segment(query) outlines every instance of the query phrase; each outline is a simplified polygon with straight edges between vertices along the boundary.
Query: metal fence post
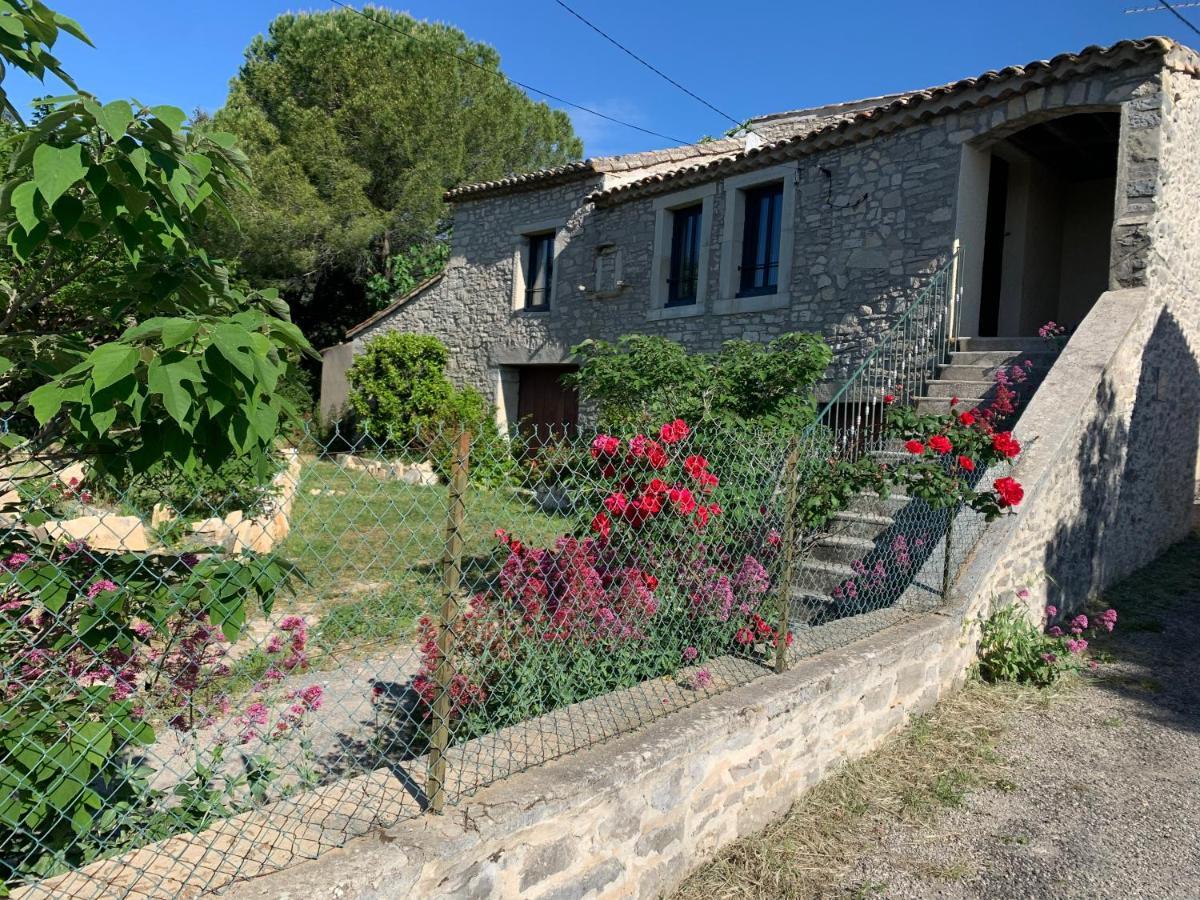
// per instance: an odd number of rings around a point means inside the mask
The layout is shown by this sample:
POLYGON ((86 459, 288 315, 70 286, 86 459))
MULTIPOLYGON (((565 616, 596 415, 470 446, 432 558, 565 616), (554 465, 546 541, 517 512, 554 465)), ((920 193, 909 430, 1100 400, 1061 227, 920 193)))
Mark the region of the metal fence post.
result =
POLYGON ((784 476, 787 480, 787 488, 782 541, 784 552, 779 591, 779 616, 777 626, 777 635, 775 671, 782 674, 787 668, 787 636, 790 626, 791 598, 794 576, 794 561, 796 538, 796 509, 798 486, 799 443, 797 438, 791 438, 791 446, 784 469, 784 476))
POLYGON ((438 662, 435 671, 437 694, 433 706, 433 728, 429 753, 426 792, 430 811, 439 815, 444 809, 447 766, 446 756, 450 737, 450 687, 453 674, 452 654, 453 648, 453 627, 459 612, 459 594, 461 586, 463 543, 462 527, 465 515, 465 495, 467 490, 471 433, 465 430, 456 437, 451 462, 443 571, 443 596, 437 622, 438 662))
POLYGON ((951 576, 951 558, 953 546, 953 530, 957 509, 947 509, 946 531, 943 554, 942 591, 943 603, 949 599, 951 576))

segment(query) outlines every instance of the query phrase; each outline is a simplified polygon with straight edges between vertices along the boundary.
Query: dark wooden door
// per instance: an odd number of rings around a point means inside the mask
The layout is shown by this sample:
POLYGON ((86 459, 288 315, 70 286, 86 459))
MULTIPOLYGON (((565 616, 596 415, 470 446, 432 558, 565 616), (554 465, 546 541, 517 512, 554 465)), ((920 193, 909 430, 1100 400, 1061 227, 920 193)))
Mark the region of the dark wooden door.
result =
POLYGON ((529 366, 520 368, 518 396, 518 416, 523 430, 537 438, 539 443, 553 435, 574 433, 578 417, 578 395, 576 390, 561 383, 561 377, 576 370, 575 366, 529 366))

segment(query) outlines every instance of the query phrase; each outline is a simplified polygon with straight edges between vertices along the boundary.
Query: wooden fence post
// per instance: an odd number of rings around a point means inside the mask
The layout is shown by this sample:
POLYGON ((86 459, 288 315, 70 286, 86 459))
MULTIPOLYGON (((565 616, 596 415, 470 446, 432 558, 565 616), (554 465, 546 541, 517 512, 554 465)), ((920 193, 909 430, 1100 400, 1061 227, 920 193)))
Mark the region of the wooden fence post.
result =
POLYGON ((462 570, 463 538, 462 528, 465 515, 465 496, 468 484, 469 458, 471 442, 471 432, 463 431, 456 437, 451 463, 444 555, 442 563, 443 579, 443 596, 437 622, 438 660, 434 675, 437 689, 432 711, 433 724, 428 761, 426 792, 429 811, 441 815, 445 802, 447 765, 446 757, 450 736, 450 687, 453 676, 453 628, 459 613, 462 570))
POLYGON ((793 437, 784 470, 784 477, 787 481, 782 543, 784 555, 780 578, 775 671, 781 673, 787 670, 787 636, 790 629, 791 607, 791 594, 793 589, 795 548, 797 535, 795 526, 798 483, 799 441, 793 437))

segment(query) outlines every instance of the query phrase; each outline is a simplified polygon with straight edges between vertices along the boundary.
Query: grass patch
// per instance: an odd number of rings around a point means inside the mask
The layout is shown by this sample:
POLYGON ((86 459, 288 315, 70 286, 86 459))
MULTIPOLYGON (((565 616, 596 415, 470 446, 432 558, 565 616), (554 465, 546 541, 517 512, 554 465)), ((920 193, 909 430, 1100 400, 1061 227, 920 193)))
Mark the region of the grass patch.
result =
MULTIPOLYGON (((307 580, 296 587, 300 608, 318 617, 313 641, 324 650, 391 642, 409 636, 416 617, 435 608, 442 598, 440 563, 444 550, 448 497, 447 486, 420 486, 376 478, 367 472, 346 470, 329 461, 306 461, 293 509, 291 533, 278 549, 307 580)), ((542 513, 514 492, 472 488, 467 496, 464 529, 464 584, 469 589, 477 589, 492 581, 502 561, 494 530, 502 527, 530 545, 546 545, 571 526, 567 519, 542 513)))
MULTIPOLYGON (((886 886, 871 884, 847 887, 838 883, 859 858, 878 846, 880 829, 893 822, 925 822, 945 809, 960 806, 969 791, 983 787, 1011 790, 1010 767, 995 749, 998 741, 1016 714, 1050 705, 1064 688, 1036 689, 1009 684, 986 685, 973 680, 929 715, 915 720, 881 749, 848 765, 810 790, 782 820, 726 849, 716 860, 694 873, 674 895, 674 900, 713 900, 717 898, 754 898, 758 900, 828 896, 837 888, 853 896, 871 897, 886 886)), ((947 881, 969 877, 971 866, 955 866, 936 874, 947 881)))

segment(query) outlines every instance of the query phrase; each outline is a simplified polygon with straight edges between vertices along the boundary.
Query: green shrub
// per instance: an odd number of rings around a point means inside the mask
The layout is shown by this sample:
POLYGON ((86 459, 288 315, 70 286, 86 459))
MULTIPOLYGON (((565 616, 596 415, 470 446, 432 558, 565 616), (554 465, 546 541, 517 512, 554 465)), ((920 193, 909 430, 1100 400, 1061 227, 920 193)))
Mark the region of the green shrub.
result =
POLYGON ((469 399, 455 396, 457 392, 444 373, 450 354, 442 342, 433 336, 389 331, 370 340, 347 372, 351 388, 348 402, 358 428, 379 439, 395 439, 404 442, 441 425, 470 403, 469 399))
POLYGON ((690 353, 680 344, 662 337, 627 334, 614 343, 589 339, 572 349, 582 361, 581 369, 568 379, 579 389, 582 399, 597 406, 600 421, 607 427, 640 429, 679 417, 694 424, 714 420, 728 424, 799 428, 811 421, 814 409, 813 389, 830 362, 831 350, 818 335, 789 332, 763 345, 741 340, 727 341, 717 354, 690 353))
POLYGON ((347 373, 352 387, 349 400, 357 428, 393 450, 416 457, 429 456, 444 479, 449 476, 454 439, 461 429, 472 431, 471 480, 477 484, 493 485, 509 482, 518 468, 508 443, 499 432, 483 394, 471 387, 455 388, 444 373, 450 354, 442 342, 433 336, 391 332, 372 339, 347 373))

